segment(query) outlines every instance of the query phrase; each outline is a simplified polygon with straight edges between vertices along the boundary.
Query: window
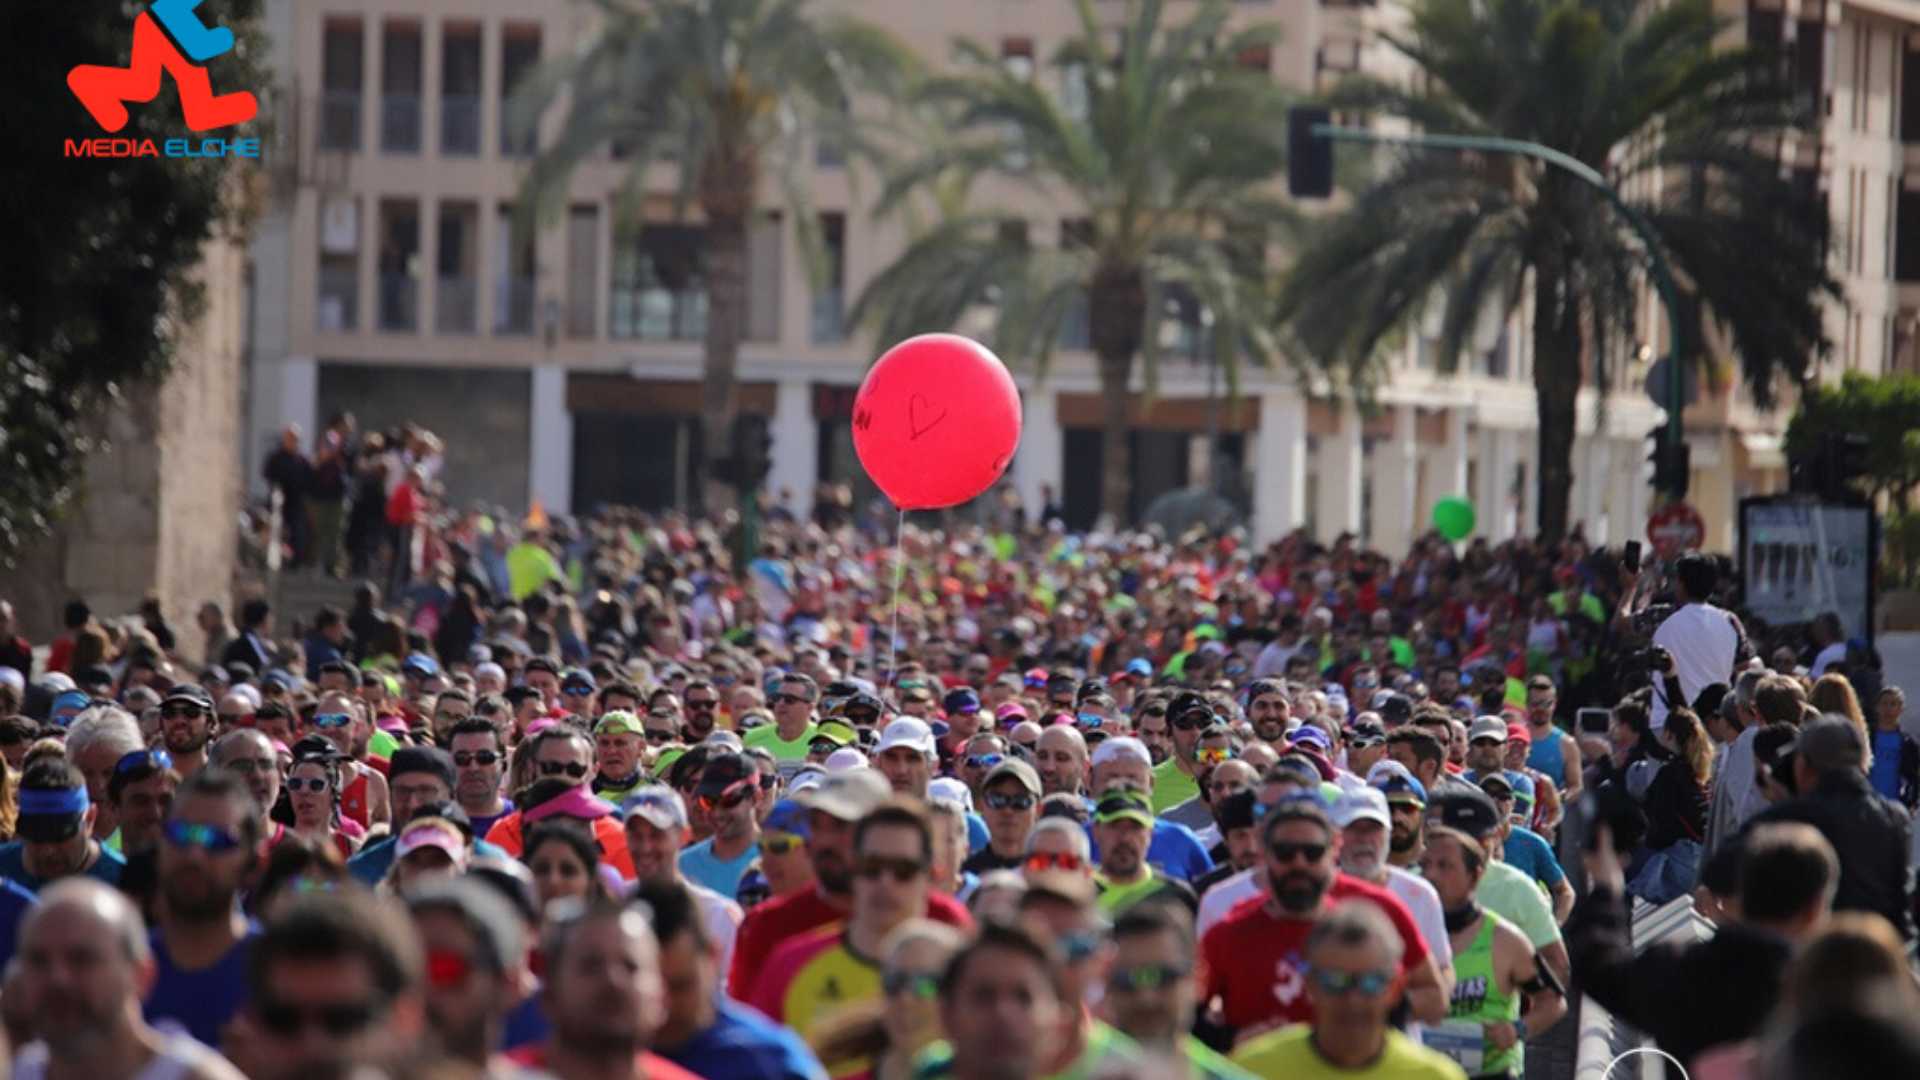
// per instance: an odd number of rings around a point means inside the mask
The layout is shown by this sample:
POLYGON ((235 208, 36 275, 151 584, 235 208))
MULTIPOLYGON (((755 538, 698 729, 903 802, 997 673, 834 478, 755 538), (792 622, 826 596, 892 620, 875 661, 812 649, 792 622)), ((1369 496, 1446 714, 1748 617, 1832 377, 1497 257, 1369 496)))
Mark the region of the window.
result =
POLYGON ((1899 138, 1904 143, 1920 143, 1920 34, 1908 34, 1904 40, 1900 74, 1901 84, 1899 126, 1899 138))
POLYGON ((616 339, 671 341, 696 341, 704 338, 707 318, 704 229, 691 226, 648 224, 619 238, 614 249, 609 317, 609 336, 616 339))
POLYGON ((515 221, 514 206, 502 203, 496 217, 496 241, 494 253, 494 333, 505 335, 525 335, 533 332, 536 280, 534 238, 531 229, 523 227, 515 221))
POLYGON ((420 271, 420 221, 418 204, 411 200, 384 200, 380 207, 380 242, 378 276, 378 327, 385 332, 411 332, 417 327, 417 277, 420 271))
POLYGON ((597 336, 598 261, 599 217, 598 206, 581 205, 571 208, 568 227, 566 333, 569 338, 590 339, 597 336))
POLYGON ((477 328, 478 294, 478 206, 471 202, 446 201, 439 204, 436 297, 436 330, 440 333, 474 333, 477 328))
POLYGON ((363 90, 363 28, 359 20, 328 20, 324 31, 321 112, 319 139, 322 149, 356 151, 361 148, 361 117, 363 90))
POLYGON ((1821 19, 1802 19, 1797 22, 1793 56, 1794 81, 1802 104, 1813 116, 1825 115, 1824 67, 1827 32, 1826 24, 1821 19))
POLYGON ((540 58, 541 36, 539 27, 511 24, 504 28, 501 52, 501 120, 500 147, 503 156, 532 156, 537 145, 537 132, 531 130, 518 133, 511 131, 507 103, 520 83, 536 66, 540 58))
POLYGON ((315 320, 319 332, 348 332, 357 328, 359 287, 358 270, 360 243, 359 203, 351 198, 337 198, 328 201, 322 208, 319 225, 320 254, 319 258, 315 320))
POLYGON ((1902 282, 1920 282, 1920 191, 1902 189, 1899 195, 1895 228, 1895 279, 1902 282))
POLYGON ((816 345, 845 341, 845 215, 839 211, 820 214, 821 239, 827 262, 824 279, 813 293, 811 339, 816 345))
POLYGON ((419 24, 390 22, 385 25, 382 59, 381 143, 383 152, 395 154, 417 154, 421 146, 422 39, 419 24))
POLYGON ((481 29, 475 24, 450 24, 443 30, 440 145, 442 155, 476 156, 480 149, 481 51, 481 29))
MULTIPOLYGON (((1087 297, 1083 295, 1075 299, 1060 328, 1058 346, 1067 349, 1086 349, 1091 347, 1090 324, 1090 304, 1087 297)), ((1096 238, 1093 222, 1089 219, 1074 218, 1061 220, 1058 245, 1063 249, 1080 249, 1093 246, 1096 238)))

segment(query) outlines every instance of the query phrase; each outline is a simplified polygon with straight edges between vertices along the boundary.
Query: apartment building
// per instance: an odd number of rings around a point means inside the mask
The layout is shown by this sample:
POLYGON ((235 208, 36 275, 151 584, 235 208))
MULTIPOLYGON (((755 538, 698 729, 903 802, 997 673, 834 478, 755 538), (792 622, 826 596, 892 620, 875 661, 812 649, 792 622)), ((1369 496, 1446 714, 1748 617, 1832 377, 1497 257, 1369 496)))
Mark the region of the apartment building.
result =
MULTIPOLYGON (((632 215, 619 212, 624 165, 611 154, 577 173, 559 219, 523 231, 511 213, 532 147, 509 139, 502 106, 516 78, 592 33, 588 5, 550 0, 268 0, 278 95, 273 200, 254 242, 255 325, 247 395, 251 483, 275 431, 290 421, 311 430, 338 410, 351 410, 368 430, 415 419, 447 437, 446 483, 452 498, 581 513, 603 503, 664 507, 685 501, 697 424, 704 309, 699 221, 677 219, 663 192, 632 215)), ((1286 371, 1245 372, 1238 401, 1219 404, 1187 329, 1167 341, 1158 398, 1134 434, 1136 506, 1212 475, 1251 503, 1254 534, 1272 538, 1304 522, 1323 538, 1356 531, 1387 550, 1400 550, 1443 494, 1470 493, 1480 508, 1483 534, 1500 539, 1533 523, 1534 413, 1524 312, 1512 320, 1488 319, 1462 372, 1442 376, 1432 362, 1433 326, 1411 336, 1381 394, 1381 409, 1365 416, 1286 371)), ((775 442, 772 490, 803 512, 818 482, 861 480, 848 429, 854 392, 877 347, 845 325, 849 299, 903 247, 903 227, 868 212, 876 184, 854 184, 846 163, 825 146, 812 150, 812 200, 831 254, 825 283, 813 286, 788 222, 769 219, 751 235, 749 315, 740 367, 742 410, 767 418, 775 442)), ((1033 508, 1046 488, 1060 494, 1074 525, 1090 524, 1097 509, 1100 471, 1098 383, 1083 332, 1070 327, 1046 381, 1016 363, 1027 428, 1009 480, 1033 508)), ((833 4, 886 26, 928 58, 948 57, 955 36, 980 40, 1036 79, 1056 79, 1043 60, 1078 24, 1068 0, 972 0, 964 4, 839 0, 833 4)), ((1581 406, 1573 512, 1596 540, 1638 535, 1648 511, 1644 435, 1662 416, 1635 388, 1645 368, 1624 369, 1600 429, 1590 394, 1581 406)), ((1288 35, 1259 65, 1305 91, 1358 69, 1387 71, 1394 60, 1374 35, 1392 6, 1298 0, 1241 0, 1240 15, 1282 21, 1288 35)), ((1071 234, 1070 211, 1021 190, 989 193, 1022 211, 1036 239, 1071 234)))

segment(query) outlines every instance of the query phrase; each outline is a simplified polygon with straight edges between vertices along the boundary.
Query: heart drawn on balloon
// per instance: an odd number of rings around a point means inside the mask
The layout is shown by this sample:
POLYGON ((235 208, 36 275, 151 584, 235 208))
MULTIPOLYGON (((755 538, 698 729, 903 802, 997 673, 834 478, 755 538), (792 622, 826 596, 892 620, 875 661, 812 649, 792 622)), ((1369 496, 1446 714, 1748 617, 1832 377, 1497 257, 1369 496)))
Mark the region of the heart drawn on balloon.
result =
POLYGON ((947 409, 945 405, 936 406, 919 393, 914 393, 909 399, 909 414, 910 438, 916 440, 944 420, 947 415, 947 409))

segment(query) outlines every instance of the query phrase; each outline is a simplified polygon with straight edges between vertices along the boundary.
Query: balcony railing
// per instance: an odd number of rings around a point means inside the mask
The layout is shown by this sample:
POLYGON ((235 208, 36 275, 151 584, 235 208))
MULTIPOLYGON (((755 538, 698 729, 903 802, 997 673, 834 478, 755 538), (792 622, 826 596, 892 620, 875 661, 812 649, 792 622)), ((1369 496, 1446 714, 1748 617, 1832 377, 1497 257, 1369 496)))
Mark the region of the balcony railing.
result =
POLYGON ((321 102, 320 143, 321 149, 358 151, 361 145, 361 125, 362 95, 357 91, 330 90, 323 92, 321 102))
POLYGON ((480 151, 480 97, 473 94, 446 94, 441 99, 441 153, 445 155, 478 155, 480 151))
POLYGON ((403 154, 416 154, 421 149, 421 100, 418 94, 387 94, 383 99, 381 108, 382 126, 382 149, 384 153, 403 154))
POLYGON ((614 338, 657 341, 698 341, 705 337, 708 312, 706 290, 702 287, 673 291, 657 288, 615 289, 611 297, 609 334, 614 338))
POLYGON ((478 283, 475 278, 441 276, 437 282, 435 327, 437 332, 448 334, 470 334, 476 332, 478 283))
POLYGON ((320 332, 343 332, 357 328, 358 269, 351 266, 322 266, 319 272, 319 294, 316 312, 316 326, 320 332))
POLYGON ((394 273, 382 273, 379 278, 379 327, 384 332, 410 332, 417 328, 417 284, 412 276, 404 272, 394 273))
POLYGON ((495 334, 531 334, 534 328, 535 280, 531 277, 514 277, 496 281, 494 328, 495 334))
POLYGON ((833 288, 820 290, 812 295, 811 322, 811 341, 816 344, 831 344, 843 342, 846 338, 844 289, 833 288))

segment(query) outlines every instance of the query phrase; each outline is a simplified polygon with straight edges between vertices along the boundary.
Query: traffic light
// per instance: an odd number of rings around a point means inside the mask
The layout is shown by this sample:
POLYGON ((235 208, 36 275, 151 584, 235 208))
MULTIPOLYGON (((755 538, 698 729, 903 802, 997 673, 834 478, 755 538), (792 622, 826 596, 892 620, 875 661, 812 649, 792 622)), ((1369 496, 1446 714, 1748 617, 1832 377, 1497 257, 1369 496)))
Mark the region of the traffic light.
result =
POLYGON ((739 415, 733 428, 732 451, 729 460, 732 473, 726 477, 740 491, 756 490, 764 485, 771 471, 772 436, 764 419, 756 416, 739 415))
POLYGON ((1847 492, 1853 481, 1869 472, 1868 459, 1869 440, 1864 434, 1827 432, 1815 437, 1811 445, 1789 460, 1789 484, 1791 492, 1805 494, 1832 495, 1847 492))
POLYGON ((1288 171, 1289 193, 1296 198, 1326 198, 1331 194, 1333 183, 1333 159, 1332 140, 1324 135, 1315 134, 1313 127, 1331 123, 1331 110, 1322 106, 1294 106, 1288 110, 1288 171))
POLYGON ((1649 432, 1652 449, 1648 459, 1653 465, 1653 488, 1677 500, 1686 497, 1690 482, 1690 449, 1683 436, 1675 440, 1670 428, 1663 423, 1649 432))

